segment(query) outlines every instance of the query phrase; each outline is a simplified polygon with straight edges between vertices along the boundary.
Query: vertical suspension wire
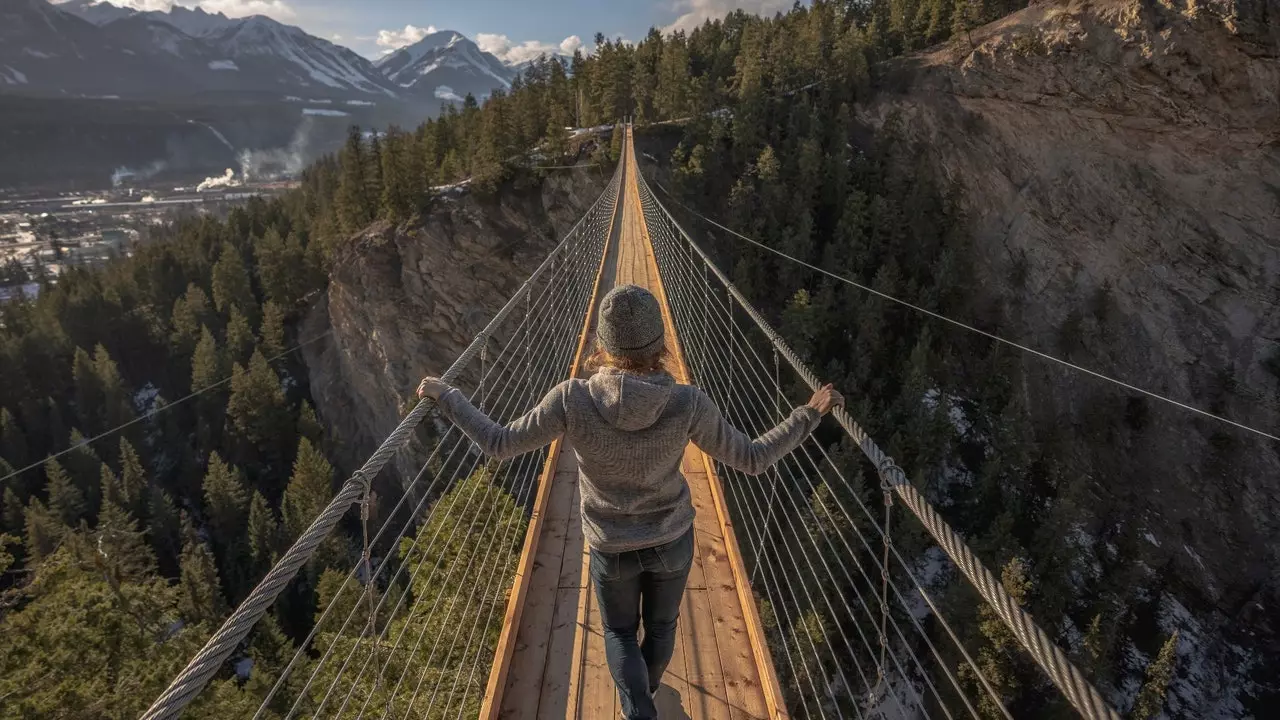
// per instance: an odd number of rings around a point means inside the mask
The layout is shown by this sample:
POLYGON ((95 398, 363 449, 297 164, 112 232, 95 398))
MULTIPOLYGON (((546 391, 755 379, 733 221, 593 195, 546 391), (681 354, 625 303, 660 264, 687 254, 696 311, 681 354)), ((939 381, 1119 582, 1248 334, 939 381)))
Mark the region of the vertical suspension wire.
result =
POLYGON ((881 472, 880 477, 880 484, 883 497, 884 511, 881 568, 880 622, 879 628, 880 658, 878 668, 881 683, 887 683, 885 672, 885 657, 888 645, 887 626, 888 617, 889 555, 892 544, 891 523, 893 504, 892 488, 888 481, 886 473, 881 472))
POLYGON ((370 639, 370 651, 376 665, 378 659, 377 618, 374 595, 376 580, 373 572, 370 540, 369 533, 369 522, 374 501, 371 478, 361 475, 365 487, 360 512, 362 529, 363 545, 362 558, 366 575, 365 594, 368 608, 367 635, 370 639))

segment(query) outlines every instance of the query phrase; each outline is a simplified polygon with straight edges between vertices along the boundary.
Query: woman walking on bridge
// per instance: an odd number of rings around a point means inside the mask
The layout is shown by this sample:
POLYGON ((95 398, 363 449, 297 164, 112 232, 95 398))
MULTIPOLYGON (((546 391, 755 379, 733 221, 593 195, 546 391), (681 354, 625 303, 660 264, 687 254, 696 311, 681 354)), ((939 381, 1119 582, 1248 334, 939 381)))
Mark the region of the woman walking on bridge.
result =
POLYGON ((658 301, 649 291, 631 284, 612 289, 601 301, 597 329, 598 349, 589 364, 598 369, 589 380, 571 379, 556 386, 528 413, 503 428, 473 406, 464 393, 430 376, 422 381, 417 394, 437 400, 443 413, 488 455, 503 460, 546 446, 563 436, 577 454, 580 476, 582 526, 591 551, 590 571, 598 598, 609 665, 627 720, 645 720, 658 717, 654 697, 674 650, 679 609, 694 554, 694 507, 680 465, 688 442, 727 465, 753 475, 761 473, 800 445, 829 410, 844 400, 829 384, 767 433, 755 441, 728 423, 712 400, 699 388, 678 384, 663 366, 667 356, 663 318, 658 301))

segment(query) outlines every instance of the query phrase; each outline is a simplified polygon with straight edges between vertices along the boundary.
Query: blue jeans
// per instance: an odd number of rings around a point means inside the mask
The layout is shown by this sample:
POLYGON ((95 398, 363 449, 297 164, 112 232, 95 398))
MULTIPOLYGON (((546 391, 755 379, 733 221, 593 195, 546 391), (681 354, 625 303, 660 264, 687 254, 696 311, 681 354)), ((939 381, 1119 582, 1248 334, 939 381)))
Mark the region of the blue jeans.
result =
POLYGON ((691 567, 694 548, 694 532, 691 527, 685 534, 670 543, 650 548, 620 553, 605 553, 592 549, 590 567, 602 620, 607 658, 611 674, 617 686, 624 716, 629 720, 647 720, 658 717, 653 695, 660 686, 662 675, 673 655, 680 604, 691 567), (644 630, 643 642, 637 639, 642 619, 644 630))

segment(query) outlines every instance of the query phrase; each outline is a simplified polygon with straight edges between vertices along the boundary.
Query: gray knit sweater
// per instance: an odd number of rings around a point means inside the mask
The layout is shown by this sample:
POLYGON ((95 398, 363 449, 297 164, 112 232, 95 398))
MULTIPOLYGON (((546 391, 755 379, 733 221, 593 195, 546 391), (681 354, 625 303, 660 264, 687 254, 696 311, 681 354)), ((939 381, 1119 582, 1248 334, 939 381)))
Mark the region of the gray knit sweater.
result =
POLYGON ((660 545, 678 538, 692 525, 694 514, 689 489, 679 467, 689 440, 716 460, 749 474, 759 474, 794 449, 816 428, 822 416, 807 405, 795 409, 786 420, 755 441, 726 422, 714 402, 699 388, 678 384, 667 374, 640 376, 605 368, 587 380, 570 379, 554 387, 535 408, 503 428, 474 407, 462 392, 450 388, 438 401, 444 414, 487 454, 501 460, 540 448, 563 435, 576 452, 580 467, 581 510, 584 534, 591 547, 603 552, 621 552, 660 545))

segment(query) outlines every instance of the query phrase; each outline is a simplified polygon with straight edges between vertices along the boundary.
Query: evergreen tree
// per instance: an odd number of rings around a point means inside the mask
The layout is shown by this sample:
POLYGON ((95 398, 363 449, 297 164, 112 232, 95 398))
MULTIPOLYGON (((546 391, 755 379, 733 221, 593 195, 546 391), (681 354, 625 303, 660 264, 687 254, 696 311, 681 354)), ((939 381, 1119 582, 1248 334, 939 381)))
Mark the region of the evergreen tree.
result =
POLYGON ((247 319, 241 312, 238 307, 232 306, 227 326, 224 344, 227 360, 234 364, 244 363, 254 350, 256 343, 255 337, 247 319))
MULTIPOLYGON (((267 358, 278 358, 285 352, 285 338, 284 315, 279 305, 269 301, 263 305, 263 319, 260 333, 261 335, 260 349, 267 358)), ((277 367, 283 364, 283 359, 276 359, 277 367)))
POLYGON ((332 466, 307 438, 303 438, 299 442, 292 476, 283 496, 282 510, 285 533, 289 542, 295 541, 324 508, 332 497, 332 466))
MULTIPOLYGON (((1020 650, 1017 638, 989 604, 983 603, 979 611, 979 630, 988 642, 978 651, 977 665, 1006 706, 1021 688, 1020 674, 1024 663, 1018 654, 1020 650)), ((1002 569, 1001 583, 1015 602, 1024 606, 1031 587, 1026 565, 1020 558, 1013 558, 1002 569)), ((983 717, 995 719, 1004 717, 1003 711, 987 693, 983 692, 979 694, 979 710, 983 717)), ((981 690, 977 676, 966 662, 960 666, 960 675, 976 689, 981 690)))
POLYGON ((155 559, 145 540, 142 532, 138 530, 136 518, 121 506, 112 501, 104 501, 95 529, 97 561, 110 581, 117 586, 123 582, 144 580, 155 571, 155 559))
POLYGON ((372 221, 374 205, 368 193, 369 183, 367 176, 368 161, 366 155, 361 129, 356 125, 349 129, 347 142, 340 155, 339 164, 341 173, 335 199, 336 211, 339 222, 344 231, 351 232, 361 229, 372 221))
POLYGON ((167 575, 177 568, 181 546, 181 519, 178 511, 169 494, 159 487, 152 486, 148 494, 148 533, 160 567, 167 575))
POLYGON ((289 233, 287 238, 283 237, 278 229, 272 225, 254 246, 258 274, 264 295, 269 301, 286 308, 295 307, 307 291, 307 273, 299 271, 306 266, 306 249, 296 233, 289 233))
POLYGON ((305 438, 309 440, 314 444, 319 444, 323 434, 323 430, 319 422, 315 412, 311 404, 304 400, 301 405, 298 422, 297 430, 299 437, 305 438))
POLYGON ((23 467, 29 462, 28 455, 28 448, 25 434, 12 413, 6 408, 0 408, 0 458, 8 462, 11 467, 23 467))
POLYGON ((1176 668, 1179 632, 1175 630, 1173 634, 1164 642, 1157 657, 1146 669, 1146 678, 1135 702, 1133 711, 1129 714, 1132 720, 1150 720, 1157 717, 1163 712, 1166 694, 1176 668))
POLYGON ((61 521, 57 513, 49 510, 44 503, 37 498, 32 498, 24 513, 24 532, 26 552, 31 562, 36 563, 54 552, 63 537, 69 530, 61 521))
POLYGON ((237 308, 252 320, 256 319, 257 305, 253 295, 249 274, 239 250, 230 243, 224 243, 212 272, 212 288, 215 307, 225 316, 230 316, 232 308, 237 308))
POLYGON ((73 482, 62 466, 55 460, 50 459, 46 463, 46 494, 51 512, 64 526, 75 528, 87 512, 84 494, 73 482))
POLYGON ((242 478, 237 470, 223 462, 216 452, 210 456, 207 472, 203 482, 204 502, 207 522, 216 544, 228 545, 232 540, 243 536, 246 528, 249 497, 242 478))
POLYGON ((146 492, 149 482, 141 461, 133 447, 126 438, 121 438, 119 445, 120 467, 119 485, 120 491, 119 504, 135 518, 143 519, 148 517, 147 511, 146 492))
POLYGON ((196 345, 200 338, 202 327, 214 322, 214 317, 207 294, 196 283, 190 283, 185 294, 174 301, 171 320, 171 342, 179 355, 188 356, 193 353, 196 345))
POLYGON ((226 361, 213 335, 205 326, 201 331, 201 335, 193 356, 192 365, 191 392, 198 392, 210 388, 224 379, 226 375, 226 361))
POLYGON ((263 573, 272 565, 279 538, 279 525, 274 513, 261 493, 254 491, 249 510, 248 529, 252 560, 256 576, 263 573))
MULTIPOLYGON (((5 487, 1 501, 3 510, 0 516, 0 532, 19 533, 23 531, 25 522, 25 505, 12 485, 5 487)), ((0 473, 5 469, 0 463, 0 473)))
POLYGON ((198 541, 193 532, 187 532, 180 563, 180 593, 178 609, 182 617, 189 623, 207 623, 212 626, 220 622, 226 611, 226 601, 222 594, 218 571, 213 555, 206 546, 198 541))
POLYGON ((294 422, 278 377, 259 351, 254 351, 247 368, 237 365, 232 370, 231 395, 227 408, 227 415, 237 435, 245 445, 244 457, 266 467, 281 469, 288 448, 294 441, 294 422))

